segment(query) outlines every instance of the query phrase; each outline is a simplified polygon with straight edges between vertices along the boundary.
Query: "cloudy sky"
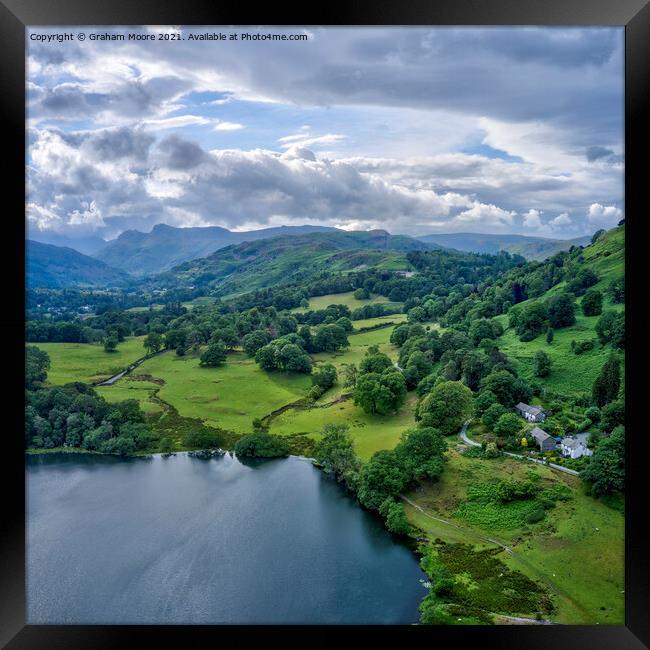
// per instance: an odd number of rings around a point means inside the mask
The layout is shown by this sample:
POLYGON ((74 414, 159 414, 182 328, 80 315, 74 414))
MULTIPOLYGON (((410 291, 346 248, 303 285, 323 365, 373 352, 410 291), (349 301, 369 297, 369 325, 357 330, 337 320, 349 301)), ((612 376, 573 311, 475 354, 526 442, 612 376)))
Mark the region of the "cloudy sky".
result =
POLYGON ((569 239, 612 226, 623 217, 623 30, 619 28, 171 28, 74 28, 29 28, 27 44, 28 66, 28 224, 30 231, 52 231, 72 237, 100 236, 108 240, 126 229, 148 231, 157 223, 184 226, 220 225, 236 231, 273 225, 322 224, 354 230, 377 228, 413 235, 441 232, 517 233, 569 239), (91 33, 156 35, 164 31, 183 40, 93 41, 91 33), (242 34, 306 34, 307 41, 241 41, 242 34), (190 40, 190 34, 237 33, 235 41, 190 40), (65 42, 34 40, 68 32, 75 38, 65 42))

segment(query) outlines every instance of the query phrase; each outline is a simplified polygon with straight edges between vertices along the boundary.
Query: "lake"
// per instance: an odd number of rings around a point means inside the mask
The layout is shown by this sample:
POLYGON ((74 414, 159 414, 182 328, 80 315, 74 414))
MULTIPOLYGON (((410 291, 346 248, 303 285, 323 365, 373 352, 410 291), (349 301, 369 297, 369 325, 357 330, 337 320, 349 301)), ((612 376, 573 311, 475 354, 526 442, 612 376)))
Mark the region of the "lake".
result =
POLYGON ((180 454, 167 458, 133 459, 75 454, 48 454, 27 457, 27 617, 29 624, 151 624, 414 623, 418 621, 418 605, 427 593, 420 581, 426 579, 413 553, 383 528, 380 520, 362 509, 335 481, 312 466, 310 461, 299 458, 241 461, 230 455, 205 461, 180 454))

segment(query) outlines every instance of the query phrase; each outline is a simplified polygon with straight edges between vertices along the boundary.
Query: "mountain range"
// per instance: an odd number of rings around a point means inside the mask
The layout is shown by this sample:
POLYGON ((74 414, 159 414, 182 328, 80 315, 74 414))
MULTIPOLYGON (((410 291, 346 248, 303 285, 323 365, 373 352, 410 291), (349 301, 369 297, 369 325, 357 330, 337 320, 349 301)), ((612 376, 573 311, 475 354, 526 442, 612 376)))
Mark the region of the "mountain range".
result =
POLYGON ((159 223, 148 234, 133 230, 124 231, 118 238, 109 242, 95 254, 95 257, 111 266, 122 269, 136 276, 149 275, 168 270, 182 262, 203 257, 229 245, 281 236, 289 236, 336 230, 328 227, 307 225, 301 226, 284 226, 244 232, 235 232, 219 227, 178 228, 159 223))
MULTIPOLYGON (((178 228, 158 223, 148 234, 130 229, 97 249, 97 237, 80 240, 86 250, 88 246, 95 251, 91 257, 70 246, 61 246, 29 240, 27 247, 27 281, 29 286, 54 287, 93 287, 124 286, 147 279, 158 286, 197 285, 219 285, 220 290, 237 292, 249 288, 262 287, 291 279, 298 280, 329 270, 349 270, 365 266, 399 269, 406 267, 404 253, 410 250, 453 249, 461 251, 494 254, 505 251, 539 261, 571 246, 588 244, 589 236, 566 241, 519 235, 492 235, 471 233, 433 234, 416 238, 403 235, 392 235, 382 230, 351 232, 323 226, 286 226, 243 232, 234 232, 221 227, 178 228)), ((53 236, 58 241, 68 241, 61 235, 53 236)))
POLYGON ((183 263, 154 278, 154 283, 161 288, 182 285, 218 287, 220 295, 267 287, 290 281, 302 281, 311 279, 325 272, 342 271, 372 267, 396 270, 409 268, 404 253, 415 250, 430 250, 431 246, 412 238, 400 235, 392 235, 383 230, 349 232, 332 229, 330 231, 276 237, 229 246, 216 251, 210 255, 183 263))
POLYGON ((569 240, 560 240, 547 238, 510 234, 448 233, 450 234, 433 234, 417 237, 420 241, 466 252, 496 254, 502 251, 521 255, 527 259, 540 261, 562 250, 569 250, 573 245, 583 246, 589 243, 591 236, 584 236, 569 240))

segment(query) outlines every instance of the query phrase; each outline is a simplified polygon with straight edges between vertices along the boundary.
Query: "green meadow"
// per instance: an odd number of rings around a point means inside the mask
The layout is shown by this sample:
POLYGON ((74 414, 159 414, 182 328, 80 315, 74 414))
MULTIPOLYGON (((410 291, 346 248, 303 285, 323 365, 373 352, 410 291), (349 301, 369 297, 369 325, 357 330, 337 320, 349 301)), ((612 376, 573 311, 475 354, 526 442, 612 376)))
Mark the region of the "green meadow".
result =
POLYGON ((353 292, 347 292, 336 294, 328 294, 309 298, 309 308, 296 308, 290 311, 297 312, 304 312, 310 310, 322 310, 332 304, 341 304, 347 306, 351 310, 371 304, 381 303, 394 305, 400 303, 393 303, 383 296, 375 295, 366 300, 359 300, 354 297, 353 292))
POLYGON ((421 529, 432 540, 438 538, 448 543, 468 543, 481 548, 502 544, 511 548, 510 552, 503 550, 498 556, 505 564, 546 585, 553 597, 557 612, 550 617, 560 623, 605 624, 622 624, 624 619, 624 601, 622 597, 624 586, 624 518, 622 514, 587 494, 577 478, 546 468, 505 457, 489 460, 466 458, 452 449, 448 454, 448 462, 439 482, 424 484, 406 497, 423 510, 407 503, 405 507, 410 521, 421 529), (555 507, 546 511, 546 517, 539 523, 527 524, 517 517, 518 502, 503 505, 487 504, 474 509, 468 508, 467 488, 508 478, 523 480, 532 471, 541 478, 540 489, 552 488, 564 485, 570 489, 570 498, 565 501, 557 501, 555 507))
POLYGON ((214 368, 201 367, 197 356, 179 356, 170 351, 148 359, 136 370, 140 374, 147 374, 164 381, 156 394, 159 398, 175 407, 181 416, 202 419, 209 425, 238 433, 251 433, 253 419, 260 418, 281 407, 304 397, 311 384, 310 378, 304 375, 290 375, 278 373, 267 373, 261 370, 254 361, 240 352, 229 353, 226 365, 214 368))
POLYGON ((146 352, 143 346, 144 337, 128 337, 120 343, 114 352, 106 352, 101 344, 67 343, 40 343, 34 344, 40 349, 48 353, 51 361, 51 366, 48 372, 48 382, 52 384, 63 384, 76 381, 91 383, 106 379, 126 368, 130 363, 144 356, 146 352))

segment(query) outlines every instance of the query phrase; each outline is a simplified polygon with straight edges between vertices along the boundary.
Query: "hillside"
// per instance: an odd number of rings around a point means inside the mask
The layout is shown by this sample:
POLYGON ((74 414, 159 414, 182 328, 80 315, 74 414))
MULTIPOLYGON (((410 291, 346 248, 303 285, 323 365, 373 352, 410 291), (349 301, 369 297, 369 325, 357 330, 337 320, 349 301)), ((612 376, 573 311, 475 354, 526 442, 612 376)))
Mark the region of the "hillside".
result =
POLYGON ((569 250, 572 245, 585 246, 590 240, 588 236, 567 240, 559 240, 511 234, 449 233, 451 234, 433 234, 417 238, 424 242, 458 250, 468 252, 496 254, 501 251, 506 251, 512 254, 518 254, 530 260, 542 260, 564 250, 569 250))
POLYGON ((206 256, 227 246, 280 236, 300 235, 313 232, 327 232, 335 229, 318 226, 286 226, 243 232, 233 232, 228 229, 217 227, 178 228, 159 223, 148 233, 131 230, 123 232, 118 238, 109 242, 95 254, 96 258, 114 267, 123 269, 135 275, 147 275, 166 271, 184 262, 206 256))
POLYGON ((35 228, 28 228, 27 237, 29 240, 60 247, 66 247, 71 248, 85 255, 92 256, 105 246, 107 242, 99 236, 70 237, 63 234, 50 231, 40 231, 35 228))
POLYGON ((338 231, 278 237, 226 247, 206 257, 186 262, 155 278, 156 286, 171 287, 192 285, 214 287, 222 295, 272 286, 291 281, 303 281, 311 279, 324 272, 349 271, 355 269, 370 267, 398 270, 409 268, 404 253, 414 250, 428 250, 427 244, 405 236, 394 236, 382 230, 365 232, 344 232, 338 231))
POLYGON ((26 281, 29 288, 43 287, 48 288, 93 287, 123 287, 129 284, 131 279, 128 273, 111 267, 103 262, 83 254, 71 248, 55 246, 34 241, 28 239, 26 249, 26 281))
MULTIPOLYGON (((585 316, 582 312, 581 303, 583 298, 579 296, 577 300, 576 321, 574 325, 555 330, 552 344, 547 344, 544 333, 529 342, 521 342, 513 329, 508 327, 508 317, 504 315, 496 317, 506 329, 499 341, 499 346, 516 364, 525 379, 538 381, 542 386, 562 394, 590 393, 593 382, 611 351, 611 347, 598 344, 578 356, 571 351, 571 341, 598 340, 595 328, 600 316, 585 316), (533 357, 538 350, 542 350, 551 357, 552 367, 550 375, 544 379, 533 377, 533 357)), ((582 260, 577 268, 592 270, 599 278, 594 287, 602 292, 604 297, 602 310, 622 311, 625 304, 614 304, 606 291, 610 281, 624 277, 624 226, 620 226, 607 232, 593 244, 586 247, 581 253, 582 260)), ((565 291, 567 282, 562 281, 538 297, 518 304, 523 307, 534 302, 542 302, 565 291)))

